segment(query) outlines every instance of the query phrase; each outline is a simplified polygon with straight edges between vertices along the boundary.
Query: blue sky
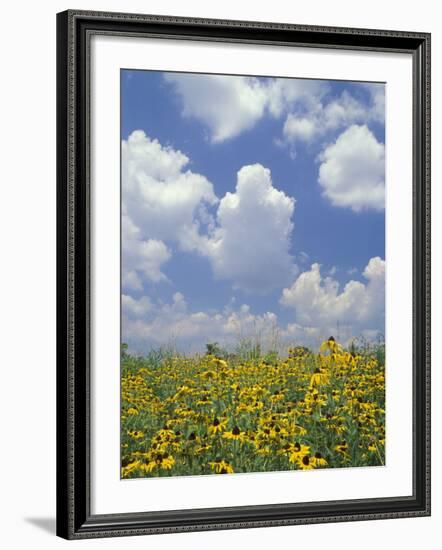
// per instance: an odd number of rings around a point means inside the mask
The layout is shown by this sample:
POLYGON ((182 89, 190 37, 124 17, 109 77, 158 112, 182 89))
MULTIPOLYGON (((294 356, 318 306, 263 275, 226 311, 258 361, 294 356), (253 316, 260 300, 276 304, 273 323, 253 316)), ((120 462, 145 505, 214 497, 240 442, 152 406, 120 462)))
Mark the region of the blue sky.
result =
POLYGON ((347 82, 122 70, 121 75, 122 199, 123 219, 122 256, 123 339, 137 352, 146 352, 152 347, 173 344, 183 351, 203 351, 206 341, 218 341, 229 348, 241 337, 262 338, 264 342, 277 332, 280 347, 293 342, 314 346, 331 332, 344 340, 363 334, 370 338, 384 331, 384 271, 385 249, 384 174, 384 85, 347 82))

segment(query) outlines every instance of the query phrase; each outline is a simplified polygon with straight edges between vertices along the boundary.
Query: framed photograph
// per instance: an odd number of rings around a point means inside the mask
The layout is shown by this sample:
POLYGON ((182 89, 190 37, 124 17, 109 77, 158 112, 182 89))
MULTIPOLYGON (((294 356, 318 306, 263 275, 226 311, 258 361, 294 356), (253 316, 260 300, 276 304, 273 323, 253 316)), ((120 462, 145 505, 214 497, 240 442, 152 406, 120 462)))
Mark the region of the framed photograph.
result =
POLYGON ((77 11, 57 14, 58 335, 57 370, 57 535, 69 539, 422 516, 430 515, 430 34, 405 32, 77 11))

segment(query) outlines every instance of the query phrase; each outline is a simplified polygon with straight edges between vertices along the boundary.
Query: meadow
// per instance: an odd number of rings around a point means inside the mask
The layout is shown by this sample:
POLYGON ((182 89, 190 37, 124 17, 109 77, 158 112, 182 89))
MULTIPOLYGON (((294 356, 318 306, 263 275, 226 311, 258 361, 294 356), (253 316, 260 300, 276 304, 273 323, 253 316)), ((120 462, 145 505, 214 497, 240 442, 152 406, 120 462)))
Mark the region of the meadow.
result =
POLYGON ((230 354, 221 352, 216 345, 208 346, 206 354, 188 356, 169 351, 153 351, 145 357, 130 355, 124 345, 121 363, 121 478, 131 478, 299 470, 347 467, 377 466, 385 464, 385 404, 384 351, 381 345, 344 348, 331 337, 315 353, 304 347, 292 347, 284 355, 276 353, 230 354))

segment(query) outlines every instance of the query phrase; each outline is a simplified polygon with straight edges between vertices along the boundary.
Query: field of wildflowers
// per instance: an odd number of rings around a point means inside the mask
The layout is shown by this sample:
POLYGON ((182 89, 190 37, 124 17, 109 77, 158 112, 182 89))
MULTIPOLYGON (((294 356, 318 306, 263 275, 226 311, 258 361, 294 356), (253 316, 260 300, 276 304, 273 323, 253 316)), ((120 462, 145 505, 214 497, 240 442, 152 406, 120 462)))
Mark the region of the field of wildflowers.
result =
POLYGON ((233 355, 222 357, 209 347, 207 354, 190 357, 172 353, 152 353, 145 357, 135 357, 123 350, 121 388, 121 478, 218 474, 383 465, 385 460, 385 396, 384 355, 381 347, 345 350, 332 337, 324 342, 317 354, 301 346, 288 349, 288 356, 282 357, 277 354, 246 359, 233 355))

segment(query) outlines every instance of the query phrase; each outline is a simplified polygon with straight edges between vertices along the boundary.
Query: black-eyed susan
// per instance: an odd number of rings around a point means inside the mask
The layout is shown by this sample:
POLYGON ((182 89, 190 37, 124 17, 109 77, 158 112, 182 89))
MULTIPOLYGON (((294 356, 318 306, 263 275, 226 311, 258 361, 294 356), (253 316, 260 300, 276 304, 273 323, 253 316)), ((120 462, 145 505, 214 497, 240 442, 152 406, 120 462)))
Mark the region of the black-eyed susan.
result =
POLYGON ((124 466, 121 469, 121 476, 124 478, 128 477, 134 472, 141 466, 141 462, 139 460, 135 460, 124 466))
POLYGON ((135 430, 131 429, 133 430, 128 430, 127 433, 131 438, 136 439, 140 439, 144 437, 144 432, 140 430, 135 430))
POLYGON ((213 461, 209 462, 209 464, 214 471, 218 474, 227 474, 234 473, 234 470, 229 461, 222 459, 216 459, 213 461))
POLYGON ((230 431, 225 431, 223 434, 223 438, 227 439, 236 440, 243 440, 246 434, 244 434, 246 433, 241 431, 239 427, 235 425, 230 431))
POLYGON ((290 444, 286 452, 289 458, 289 462, 296 463, 305 456, 307 456, 310 452, 310 447, 306 445, 303 445, 298 442, 294 444, 290 444))
POLYGON ((328 339, 321 344, 320 349, 321 352, 329 351, 331 353, 338 353, 342 350, 342 346, 336 342, 335 338, 331 335, 328 339))
POLYGON ((343 441, 336 445, 334 450, 341 454, 346 455, 348 452, 348 445, 346 441, 343 441))
POLYGON ((151 457, 149 461, 144 466, 145 471, 149 473, 153 471, 156 468, 160 468, 164 470, 170 470, 175 463, 174 457, 166 453, 154 453, 151 457))
POLYGON ((175 433, 174 430, 170 429, 168 425, 164 425, 162 429, 158 431, 157 436, 162 439, 164 440, 168 440, 175 437, 175 433))
POLYGON ((196 405, 201 406, 209 406, 213 403, 212 402, 207 395, 204 395, 196 401, 196 405))
POLYGON ((328 383, 329 379, 329 374, 322 369, 318 367, 317 367, 313 373, 310 380, 310 387, 312 388, 328 383))
POLYGON ((307 455, 306 455, 299 458, 296 463, 298 467, 302 470, 310 470, 315 468, 315 462, 307 455))
POLYGON ((227 425, 227 419, 219 419, 219 418, 215 416, 212 421, 208 428, 208 430, 209 434, 214 435, 220 433, 224 431, 227 425))
POLYGON ((212 445, 205 443, 203 444, 202 444, 198 447, 195 450, 195 455, 200 455, 205 453, 212 449, 212 445))
POLYGON ((328 463, 321 453, 317 452, 316 452, 313 457, 310 457, 311 462, 313 463, 315 467, 323 467, 327 466, 328 463))

